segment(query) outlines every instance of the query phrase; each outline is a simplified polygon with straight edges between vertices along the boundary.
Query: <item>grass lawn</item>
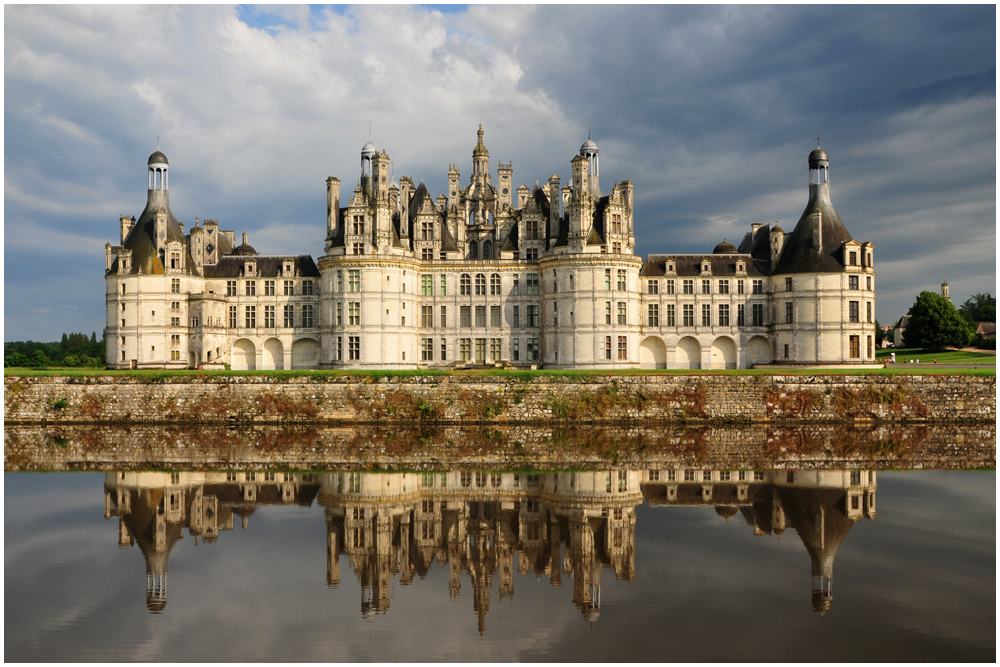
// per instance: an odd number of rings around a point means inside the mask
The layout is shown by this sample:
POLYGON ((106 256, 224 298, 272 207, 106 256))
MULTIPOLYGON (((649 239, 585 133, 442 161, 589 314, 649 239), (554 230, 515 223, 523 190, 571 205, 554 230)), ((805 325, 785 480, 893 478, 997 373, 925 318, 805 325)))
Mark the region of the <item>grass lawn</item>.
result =
POLYGON ((934 353, 915 348, 902 348, 900 349, 883 349, 877 351, 876 358, 880 361, 887 361, 890 357, 892 352, 896 353, 897 364, 907 363, 911 359, 915 360, 919 359, 920 365, 933 363, 936 358, 939 363, 950 363, 991 364, 996 365, 996 356, 992 354, 952 350, 934 353))
MULTIPOLYGON (((576 378, 600 376, 668 375, 725 375, 748 376, 777 375, 895 375, 912 374, 996 375, 995 358, 989 355, 987 361, 981 361, 980 356, 973 353, 974 360, 992 367, 973 369, 935 368, 934 363, 909 364, 897 363, 896 367, 863 369, 779 369, 693 370, 682 369, 601 371, 597 370, 506 370, 499 369, 471 370, 274 370, 263 371, 187 370, 114 370, 67 368, 60 369, 4 368, 4 376, 62 376, 73 377, 96 376, 126 376, 143 378, 153 381, 183 376, 229 377, 238 376, 263 376, 278 379, 297 377, 339 377, 344 376, 367 377, 374 380, 390 377, 494 376, 527 380, 538 377, 561 377, 576 378)), ((958 352, 945 354, 970 354, 958 352)), ((943 355, 937 357, 944 363, 943 355)), ((897 361, 901 360, 897 350, 897 361)))

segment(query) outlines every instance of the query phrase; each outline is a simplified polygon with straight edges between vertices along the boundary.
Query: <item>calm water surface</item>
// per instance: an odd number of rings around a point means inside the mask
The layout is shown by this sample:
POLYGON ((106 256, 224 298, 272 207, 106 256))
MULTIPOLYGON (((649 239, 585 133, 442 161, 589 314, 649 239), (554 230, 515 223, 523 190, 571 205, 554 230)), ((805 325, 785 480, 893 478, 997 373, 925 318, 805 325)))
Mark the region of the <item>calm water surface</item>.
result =
POLYGON ((532 475, 482 472, 313 474, 197 472, 5 474, 5 660, 419 661, 428 660, 632 661, 651 660, 995 661, 995 472, 708 471, 614 471, 532 475))

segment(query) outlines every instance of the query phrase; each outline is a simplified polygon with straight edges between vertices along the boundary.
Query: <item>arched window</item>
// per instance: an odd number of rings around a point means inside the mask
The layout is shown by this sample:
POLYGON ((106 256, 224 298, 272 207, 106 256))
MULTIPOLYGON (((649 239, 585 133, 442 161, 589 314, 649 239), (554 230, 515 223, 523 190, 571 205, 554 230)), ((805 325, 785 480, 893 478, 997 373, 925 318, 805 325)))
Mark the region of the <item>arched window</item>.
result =
POLYGON ((486 278, 484 274, 477 274, 475 280, 475 294, 478 296, 486 296, 486 278))
POLYGON ((491 274, 490 281, 490 294, 496 296, 501 295, 501 279, 499 274, 495 273, 491 274))
POLYGON ((478 244, 475 240, 469 242, 469 259, 478 259, 479 255, 478 250, 478 244))
POLYGON ((460 295, 471 295, 471 276, 468 274, 462 274, 460 277, 460 295))
POLYGON ((493 259, 493 243, 489 240, 483 241, 483 259, 493 259))

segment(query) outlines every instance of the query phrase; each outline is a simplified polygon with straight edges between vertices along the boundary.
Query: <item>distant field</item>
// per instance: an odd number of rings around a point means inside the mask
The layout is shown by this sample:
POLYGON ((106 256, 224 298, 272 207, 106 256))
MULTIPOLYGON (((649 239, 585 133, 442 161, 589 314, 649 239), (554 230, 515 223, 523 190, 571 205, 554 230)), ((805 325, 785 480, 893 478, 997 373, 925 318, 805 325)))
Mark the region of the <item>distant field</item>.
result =
MULTIPOLYGON (((99 376, 121 376, 160 379, 183 376, 259 376, 279 378, 302 377, 330 377, 351 376, 376 378, 393 377, 491 376, 527 379, 538 377, 574 377, 664 375, 679 376, 731 375, 740 376, 785 375, 921 375, 942 374, 965 375, 996 375, 995 360, 991 355, 987 361, 981 361, 979 354, 974 360, 992 366, 985 368, 935 368, 934 363, 908 364, 899 363, 894 367, 884 368, 835 370, 827 369, 764 369, 716 370, 632 370, 610 371, 586 370, 505 370, 498 369, 478 370, 274 370, 263 371, 133 370, 111 370, 71 368, 57 369, 4 368, 4 376, 65 376, 70 377, 99 376)), ((937 357, 944 363, 943 355, 937 357)))
POLYGON ((901 348, 897 349, 878 350, 875 357, 880 361, 888 361, 892 353, 896 353, 897 364, 906 363, 910 360, 919 360, 920 364, 933 364, 935 359, 940 363, 969 363, 996 364, 996 356, 992 354, 952 350, 936 353, 926 352, 922 350, 913 348, 901 348))

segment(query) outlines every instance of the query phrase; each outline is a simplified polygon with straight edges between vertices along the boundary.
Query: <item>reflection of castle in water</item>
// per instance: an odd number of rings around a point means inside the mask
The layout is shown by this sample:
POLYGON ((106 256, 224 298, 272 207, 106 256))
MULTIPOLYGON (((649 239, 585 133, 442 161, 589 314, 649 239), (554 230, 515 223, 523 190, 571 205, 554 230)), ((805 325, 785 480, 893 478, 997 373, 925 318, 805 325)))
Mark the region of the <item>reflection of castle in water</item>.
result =
POLYGON ((494 579, 498 579, 500 601, 514 596, 514 571, 547 576, 553 586, 561 586, 564 575, 572 579, 573 602, 589 622, 599 618, 602 571, 606 565, 618 579, 633 580, 635 573, 635 507, 646 498, 651 506, 708 506, 727 520, 740 514, 758 535, 780 535, 788 525, 796 530, 812 560, 812 597, 814 609, 824 613, 832 604, 833 559, 855 520, 875 517, 875 473, 870 471, 736 471, 674 470, 624 470, 536 474, 479 472, 302 474, 277 472, 165 473, 108 473, 105 485, 105 517, 120 517, 119 546, 138 544, 147 562, 147 607, 156 614, 166 606, 167 555, 186 527, 196 541, 215 542, 220 531, 231 530, 238 514, 244 528, 257 506, 276 504, 324 505, 327 531, 327 584, 335 587, 340 581, 340 556, 345 555, 361 584, 363 617, 387 612, 393 579, 405 585, 425 576, 435 561, 449 568, 449 592, 458 598, 463 570, 470 576, 474 608, 483 631, 494 579))

